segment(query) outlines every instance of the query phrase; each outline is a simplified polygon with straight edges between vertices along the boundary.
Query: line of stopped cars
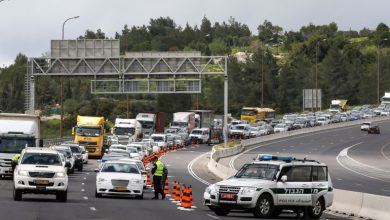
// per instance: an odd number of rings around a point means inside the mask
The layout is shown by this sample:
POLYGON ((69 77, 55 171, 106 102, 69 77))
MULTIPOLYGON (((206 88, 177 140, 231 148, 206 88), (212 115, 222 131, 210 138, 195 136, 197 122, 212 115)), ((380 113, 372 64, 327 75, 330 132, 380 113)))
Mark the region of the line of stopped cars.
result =
POLYGON ((27 147, 21 151, 19 161, 13 161, 14 170, 13 175, 14 184, 13 195, 14 200, 18 201, 22 200, 24 194, 55 194, 57 200, 63 202, 67 202, 68 178, 68 174, 74 173, 75 169, 82 172, 84 164, 88 163, 88 151, 86 151, 85 147, 72 142, 65 142, 63 144, 46 148, 40 147, 27 147))

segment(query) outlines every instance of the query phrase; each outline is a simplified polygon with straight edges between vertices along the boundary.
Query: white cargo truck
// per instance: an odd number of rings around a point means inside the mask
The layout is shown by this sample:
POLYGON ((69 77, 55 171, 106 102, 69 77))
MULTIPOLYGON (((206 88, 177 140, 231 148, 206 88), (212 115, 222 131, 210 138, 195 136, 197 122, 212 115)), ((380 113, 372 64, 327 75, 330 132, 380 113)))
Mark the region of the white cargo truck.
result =
POLYGON ((139 122, 135 119, 126 119, 116 118, 114 127, 112 128, 112 132, 113 136, 112 136, 111 140, 113 144, 122 144, 126 145, 132 142, 142 139, 142 126, 140 122, 139 122))
POLYGON ((175 128, 176 127, 182 129, 183 129, 187 132, 191 132, 195 127, 195 113, 193 112, 175 112, 177 113, 173 113, 173 122, 171 123, 171 127, 175 128))
POLYGON ((4 113, 0 113, 0 176, 3 177, 8 176, 12 176, 12 159, 16 154, 20 154, 26 146, 33 147, 41 146, 44 144, 40 138, 40 120, 39 116, 33 115, 22 114, 4 113))

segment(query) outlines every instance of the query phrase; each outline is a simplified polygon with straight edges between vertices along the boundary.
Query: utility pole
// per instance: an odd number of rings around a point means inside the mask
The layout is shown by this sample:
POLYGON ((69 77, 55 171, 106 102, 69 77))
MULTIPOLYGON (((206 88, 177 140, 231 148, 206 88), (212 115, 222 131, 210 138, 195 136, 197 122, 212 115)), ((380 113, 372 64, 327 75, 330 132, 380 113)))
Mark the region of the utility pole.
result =
POLYGON ((264 105, 264 62, 265 50, 263 50, 262 57, 262 62, 261 73, 262 71, 261 78, 261 107, 265 106, 264 105))

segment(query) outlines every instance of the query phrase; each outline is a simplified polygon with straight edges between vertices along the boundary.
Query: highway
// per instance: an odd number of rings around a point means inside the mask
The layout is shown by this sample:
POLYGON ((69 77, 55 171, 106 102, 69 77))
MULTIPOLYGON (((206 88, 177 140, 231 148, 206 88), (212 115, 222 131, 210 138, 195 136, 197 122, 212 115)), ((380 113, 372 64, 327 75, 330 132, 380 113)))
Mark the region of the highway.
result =
MULTIPOLYGON (((96 174, 93 172, 98 162, 91 160, 85 168, 83 172, 77 172, 70 176, 70 182, 67 203, 60 203, 55 200, 55 196, 33 195, 24 195, 23 201, 15 202, 12 198, 12 180, 0 180, 0 213, 6 213, 7 219, 39 220, 64 219, 64 220, 71 219, 110 219, 114 220, 129 219, 165 219, 169 220, 188 219, 244 219, 253 218, 253 215, 249 213, 235 212, 230 213, 227 217, 219 217, 202 205, 202 199, 204 190, 208 183, 214 183, 220 180, 207 170, 207 152, 209 152, 211 147, 202 144, 201 146, 178 151, 167 154, 162 159, 169 169, 169 180, 172 188, 172 181, 177 181, 193 187, 194 193, 193 197, 194 201, 194 209, 181 210, 176 204, 169 200, 169 197, 164 200, 151 200, 153 194, 150 189, 144 194, 144 200, 139 200, 132 198, 113 197, 95 198, 94 194, 95 188, 95 180, 96 174)), ((325 214, 322 219, 344 219, 346 218, 332 216, 325 214)), ((278 219, 295 219, 294 215, 287 214, 278 219)))
POLYGON ((262 153, 288 155, 292 155, 298 158, 303 158, 314 159, 326 163, 329 167, 329 171, 335 188, 381 195, 390 196, 390 121, 380 122, 381 134, 366 134, 368 133, 360 130, 360 126, 355 126, 315 133, 284 139, 267 142, 260 145, 255 148, 235 157, 222 159, 221 163, 227 166, 233 166, 237 169, 254 158, 257 154, 262 153), (342 154, 346 152, 345 148, 349 148, 346 156, 342 154))

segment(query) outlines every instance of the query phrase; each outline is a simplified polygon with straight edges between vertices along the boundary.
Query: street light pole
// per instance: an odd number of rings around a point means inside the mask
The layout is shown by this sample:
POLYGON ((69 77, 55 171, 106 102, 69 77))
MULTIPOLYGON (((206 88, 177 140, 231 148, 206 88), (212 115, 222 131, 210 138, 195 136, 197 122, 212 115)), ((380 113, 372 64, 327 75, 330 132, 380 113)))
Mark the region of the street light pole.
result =
POLYGON ((377 103, 379 106, 380 98, 380 43, 384 41, 386 41, 389 39, 385 38, 383 39, 378 41, 377 48, 377 103))
POLYGON ((262 62, 261 73, 262 71, 261 78, 261 107, 265 106, 264 105, 264 62, 265 50, 263 50, 262 58, 262 62))
MULTIPOLYGON (((60 130, 60 138, 63 138, 63 130, 64 118, 63 101, 63 77, 61 77, 60 82, 60 103, 61 107, 60 130)), ((76 19, 80 17, 81 16, 76 16, 68 18, 63 22, 62 29, 62 40, 64 40, 64 30, 66 22, 72 19, 76 19)))

